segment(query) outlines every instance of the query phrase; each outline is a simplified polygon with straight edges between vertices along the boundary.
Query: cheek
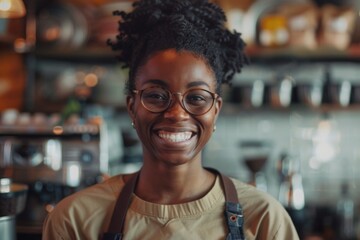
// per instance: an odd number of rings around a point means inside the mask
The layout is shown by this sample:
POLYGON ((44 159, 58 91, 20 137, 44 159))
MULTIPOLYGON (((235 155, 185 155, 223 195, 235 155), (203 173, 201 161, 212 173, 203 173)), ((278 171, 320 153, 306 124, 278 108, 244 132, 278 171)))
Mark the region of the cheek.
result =
POLYGON ((135 125, 138 136, 142 139, 143 142, 147 140, 148 140, 149 136, 152 126, 155 121, 156 116, 148 111, 142 107, 141 102, 140 105, 135 108, 135 115, 136 113, 135 121, 135 125))
POLYGON ((213 128, 215 124, 215 112, 213 112, 203 115, 200 121, 203 128, 203 134, 209 138, 212 134, 213 132, 213 128))
POLYGON ((146 118, 146 113, 147 113, 146 109, 143 108, 141 101, 139 97, 140 96, 137 96, 134 101, 133 104, 133 110, 132 108, 135 120, 134 118, 135 122, 139 117, 139 121, 144 118, 144 115, 146 118))
POLYGON ((135 117, 136 129, 139 130, 141 129, 142 131, 148 125, 150 120, 148 115, 146 114, 145 113, 143 109, 142 109, 140 105, 139 107, 135 108, 135 117))
MULTIPOLYGON (((214 118, 212 117, 208 117, 203 120, 205 126, 208 127, 215 125, 214 124, 214 118)), ((207 128, 206 130, 208 130, 207 128)))

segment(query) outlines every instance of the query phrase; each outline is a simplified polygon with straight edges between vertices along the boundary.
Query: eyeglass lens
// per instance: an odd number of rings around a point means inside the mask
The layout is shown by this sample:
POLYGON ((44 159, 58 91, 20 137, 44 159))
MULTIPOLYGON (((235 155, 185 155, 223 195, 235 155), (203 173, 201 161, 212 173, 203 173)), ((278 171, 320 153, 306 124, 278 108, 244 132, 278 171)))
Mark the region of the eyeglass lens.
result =
MULTIPOLYGON (((182 105, 189 113, 196 114, 203 114, 210 110, 214 102, 214 97, 212 93, 207 91, 203 89, 193 89, 188 91, 183 94, 181 99, 182 105)), ((155 112, 160 112, 164 111, 169 107, 172 102, 173 94, 166 90, 162 88, 155 87, 151 87, 143 90, 141 94, 141 100, 145 108, 146 108, 150 111, 155 112)))

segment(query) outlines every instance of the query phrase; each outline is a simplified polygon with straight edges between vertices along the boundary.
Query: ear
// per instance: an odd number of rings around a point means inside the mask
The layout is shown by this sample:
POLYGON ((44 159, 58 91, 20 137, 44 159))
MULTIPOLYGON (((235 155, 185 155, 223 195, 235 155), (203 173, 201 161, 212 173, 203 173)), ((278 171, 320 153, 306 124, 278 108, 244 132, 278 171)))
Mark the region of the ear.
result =
POLYGON ((127 109, 128 112, 133 122, 135 121, 136 116, 134 108, 135 101, 134 96, 128 95, 126 99, 127 109))
POLYGON ((216 99, 215 104, 215 121, 214 121, 215 123, 219 115, 220 111, 222 107, 223 101, 223 100, 220 96, 216 99))

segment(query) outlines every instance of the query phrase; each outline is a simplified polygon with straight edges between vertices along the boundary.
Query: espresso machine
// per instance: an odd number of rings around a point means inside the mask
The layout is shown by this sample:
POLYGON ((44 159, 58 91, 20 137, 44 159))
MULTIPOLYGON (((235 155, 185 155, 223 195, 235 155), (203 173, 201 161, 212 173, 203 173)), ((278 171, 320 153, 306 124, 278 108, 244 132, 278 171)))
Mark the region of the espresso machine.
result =
POLYGON ((108 163, 106 128, 101 121, 93 122, 70 124, 61 126, 33 125, 0 125, 0 177, 5 178, 9 178, 18 183, 26 184, 28 187, 28 192, 26 204, 24 211, 17 218, 17 232, 26 233, 41 233, 42 225, 46 216, 61 199, 79 190, 101 181, 103 176, 108 172, 108 163))

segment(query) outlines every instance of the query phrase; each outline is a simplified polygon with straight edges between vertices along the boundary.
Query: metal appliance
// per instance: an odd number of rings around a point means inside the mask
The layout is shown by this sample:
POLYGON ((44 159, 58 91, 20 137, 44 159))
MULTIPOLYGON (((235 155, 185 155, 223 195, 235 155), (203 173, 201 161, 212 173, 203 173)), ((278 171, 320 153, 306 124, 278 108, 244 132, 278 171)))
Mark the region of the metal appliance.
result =
POLYGON ((77 124, 53 127, 47 126, 20 126, 16 125, 8 126, 0 125, 0 176, 10 178, 17 182, 29 185, 28 198, 24 211, 17 218, 17 232, 36 232, 40 233, 43 221, 47 214, 55 205, 59 201, 66 196, 85 187, 89 186, 100 181, 103 174, 108 172, 108 161, 106 145, 106 128, 98 124, 77 124))
POLYGON ((24 210, 27 195, 28 187, 27 185, 23 184, 12 183, 11 179, 7 178, 0 178, 0 239, 5 240, 15 240, 16 230, 15 232, 16 221, 15 219, 17 214, 24 210))

